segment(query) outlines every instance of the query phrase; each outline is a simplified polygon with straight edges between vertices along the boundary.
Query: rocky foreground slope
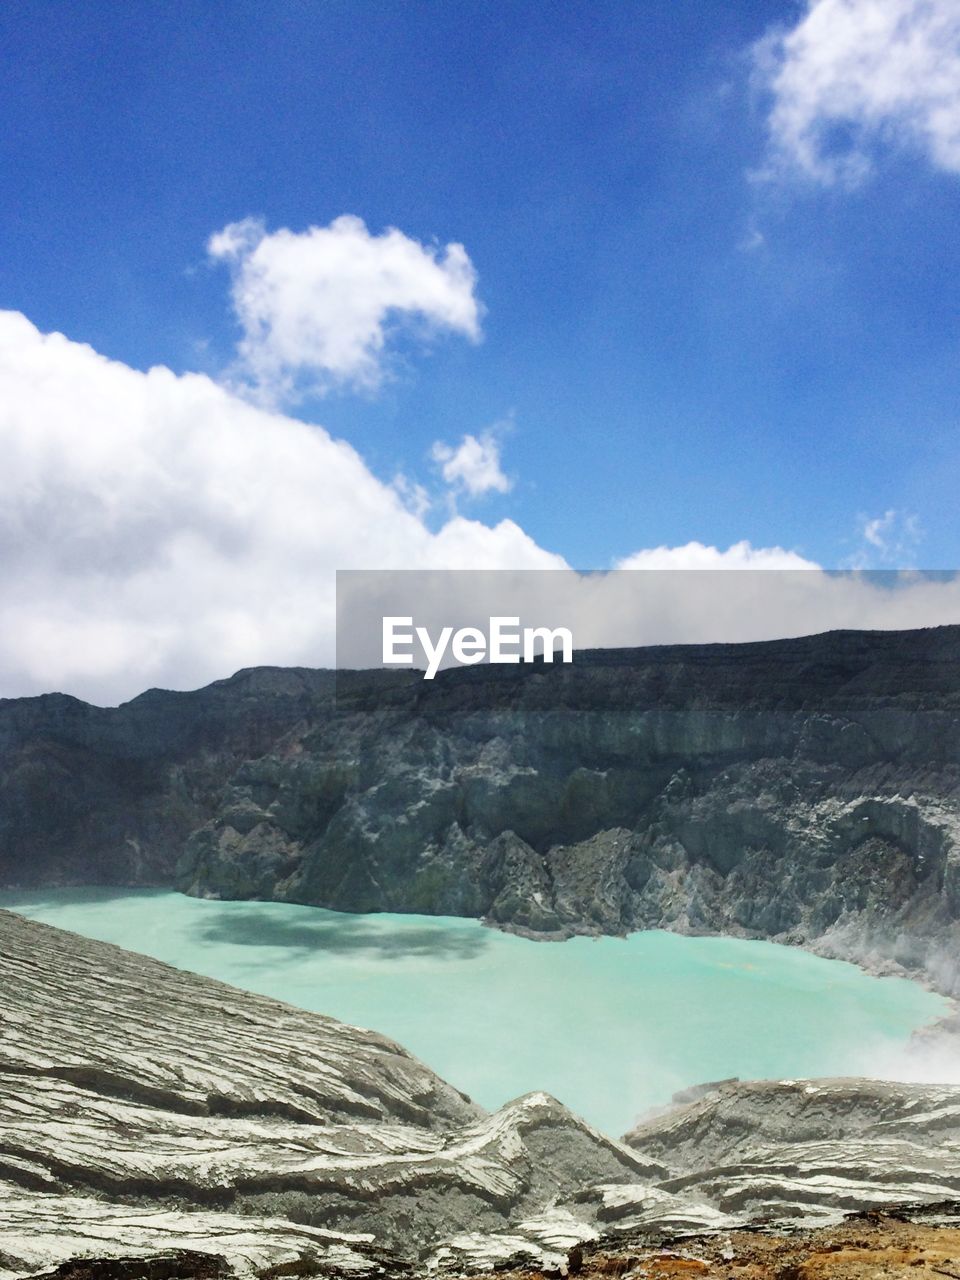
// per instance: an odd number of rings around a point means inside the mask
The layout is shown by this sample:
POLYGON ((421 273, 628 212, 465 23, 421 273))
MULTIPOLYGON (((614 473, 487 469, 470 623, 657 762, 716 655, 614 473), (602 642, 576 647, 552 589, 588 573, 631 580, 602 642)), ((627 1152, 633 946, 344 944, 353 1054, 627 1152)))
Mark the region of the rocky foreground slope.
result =
POLYGON ((579 1205, 580 1193, 594 1183, 629 1182, 647 1175, 647 1163, 634 1150, 599 1135, 546 1095, 531 1095, 489 1115, 388 1039, 164 966, 157 962, 0 911, 0 1276, 18 1276, 82 1253, 140 1253, 174 1247, 220 1254, 242 1272, 312 1258, 327 1271, 364 1275, 431 1257, 491 1259, 525 1245, 535 1257, 589 1233, 595 1204, 579 1205))
POLYGON ((159 1276, 188 1274, 393 1276, 430 1271, 472 1273, 511 1261, 559 1269, 577 1246, 613 1232, 625 1238, 800 1219, 813 1224, 836 1218, 847 1208, 915 1201, 937 1202, 960 1197, 960 1089, 846 1081, 724 1086, 637 1129, 620 1142, 602 1136, 545 1094, 532 1094, 487 1114, 392 1041, 0 911, 0 1274, 5 1280, 49 1271, 72 1258, 149 1257, 175 1250, 173 1264, 129 1273, 159 1276))
POLYGON ((797 941, 878 968, 900 965, 954 994, 960 985, 960 627, 909 632, 842 632, 769 643, 597 651, 577 654, 572 666, 477 667, 443 672, 430 684, 408 671, 340 674, 299 670, 255 669, 191 694, 151 691, 117 709, 94 708, 59 695, 0 703, 0 884, 161 884, 198 894, 287 900, 354 911, 389 910, 471 915, 547 936, 656 926, 797 941))

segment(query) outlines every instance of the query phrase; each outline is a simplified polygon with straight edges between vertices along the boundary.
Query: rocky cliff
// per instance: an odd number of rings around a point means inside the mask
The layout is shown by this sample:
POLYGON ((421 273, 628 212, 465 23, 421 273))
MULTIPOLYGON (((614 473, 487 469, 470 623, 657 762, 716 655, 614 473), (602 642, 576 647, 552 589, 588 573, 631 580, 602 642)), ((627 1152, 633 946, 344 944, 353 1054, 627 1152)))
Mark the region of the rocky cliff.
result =
POLYGON ((544 1093, 530 1094, 488 1114, 386 1038, 182 972, 141 957, 0 911, 0 1277, 7 1280, 66 1267, 59 1275, 144 1277, 313 1275, 355 1277, 478 1272, 513 1261, 557 1270, 581 1243, 620 1233, 669 1234, 750 1224, 835 1221, 845 1208, 955 1199, 960 1191, 960 1088, 877 1084, 860 1080, 723 1086, 633 1131, 623 1143, 602 1136, 544 1093), (73 1272, 65 1264, 80 1257, 95 1260, 73 1272), (128 1269, 107 1264, 116 1258, 139 1259, 128 1269))
POLYGON ((297 725, 311 722, 332 697, 334 682, 332 672, 265 668, 243 672, 193 693, 150 690, 118 708, 99 708, 61 694, 0 701, 0 884, 21 886, 61 884, 168 885, 189 834, 219 810, 227 783, 245 761, 270 751, 297 725))
POLYGON ((445 672, 429 684, 411 673, 345 673, 251 670, 193 694, 148 693, 118 709, 95 709, 58 696, 0 704, 0 880, 7 883, 169 883, 197 894, 282 899, 355 911, 388 910, 472 915, 544 935, 659 926, 797 941, 875 967, 923 972, 944 991, 960 991, 960 628, 911 632, 842 632, 779 642, 586 652, 570 666, 477 667, 445 672))

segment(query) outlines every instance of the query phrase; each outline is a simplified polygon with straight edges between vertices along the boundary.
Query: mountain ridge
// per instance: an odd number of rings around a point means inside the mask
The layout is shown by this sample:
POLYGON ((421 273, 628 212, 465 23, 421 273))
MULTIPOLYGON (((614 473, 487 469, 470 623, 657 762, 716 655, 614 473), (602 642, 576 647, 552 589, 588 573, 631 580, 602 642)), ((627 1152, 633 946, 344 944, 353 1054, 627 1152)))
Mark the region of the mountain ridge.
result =
POLYGON ((578 652, 572 665, 481 666, 443 671, 430 683, 409 672, 249 668, 192 693, 149 690, 119 708, 93 708, 54 696, 0 702, 0 883, 7 887, 85 884, 154 885, 214 896, 287 900, 351 911, 387 910, 473 916, 542 938, 658 927, 796 942, 883 971, 906 971, 953 995, 960 985, 960 627, 901 632, 840 631, 776 641, 578 652))

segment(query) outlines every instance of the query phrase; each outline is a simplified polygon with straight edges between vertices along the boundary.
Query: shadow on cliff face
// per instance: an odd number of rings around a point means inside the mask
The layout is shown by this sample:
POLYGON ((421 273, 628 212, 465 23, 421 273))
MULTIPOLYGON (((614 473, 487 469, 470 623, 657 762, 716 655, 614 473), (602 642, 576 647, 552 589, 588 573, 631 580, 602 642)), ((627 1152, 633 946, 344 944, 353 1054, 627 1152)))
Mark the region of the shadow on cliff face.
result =
POLYGON ((198 941, 211 944, 227 944, 256 947, 277 947, 309 953, 324 951, 335 953, 369 952, 383 959, 399 959, 416 956, 443 959, 474 959, 482 953, 490 943, 485 930, 453 931, 445 927, 427 925, 393 931, 361 917, 325 915, 316 921, 285 919, 268 910, 252 907, 247 910, 232 912, 230 918, 208 923, 198 922, 193 931, 198 941))

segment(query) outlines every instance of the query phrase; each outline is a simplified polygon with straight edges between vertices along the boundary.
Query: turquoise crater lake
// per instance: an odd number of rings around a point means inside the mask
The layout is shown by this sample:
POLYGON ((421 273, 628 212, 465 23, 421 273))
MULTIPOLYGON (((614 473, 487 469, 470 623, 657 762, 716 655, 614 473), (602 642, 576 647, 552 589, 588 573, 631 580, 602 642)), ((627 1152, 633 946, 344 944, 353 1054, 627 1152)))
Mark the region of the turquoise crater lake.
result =
POLYGON ((561 943, 535 942, 489 929, 470 919, 385 914, 359 916, 278 903, 209 901, 163 891, 73 890, 0 893, 0 905, 42 921, 392 1036, 451 1082, 490 1108, 532 1089, 546 1089, 607 1133, 620 1135, 644 1112, 687 1085, 722 1077, 775 1078, 880 1073, 880 1065, 901 1050, 912 1031, 949 1012, 949 1002, 904 979, 871 977, 850 964, 822 959, 795 948, 724 938, 686 938, 655 930, 620 938, 574 938, 561 943))

